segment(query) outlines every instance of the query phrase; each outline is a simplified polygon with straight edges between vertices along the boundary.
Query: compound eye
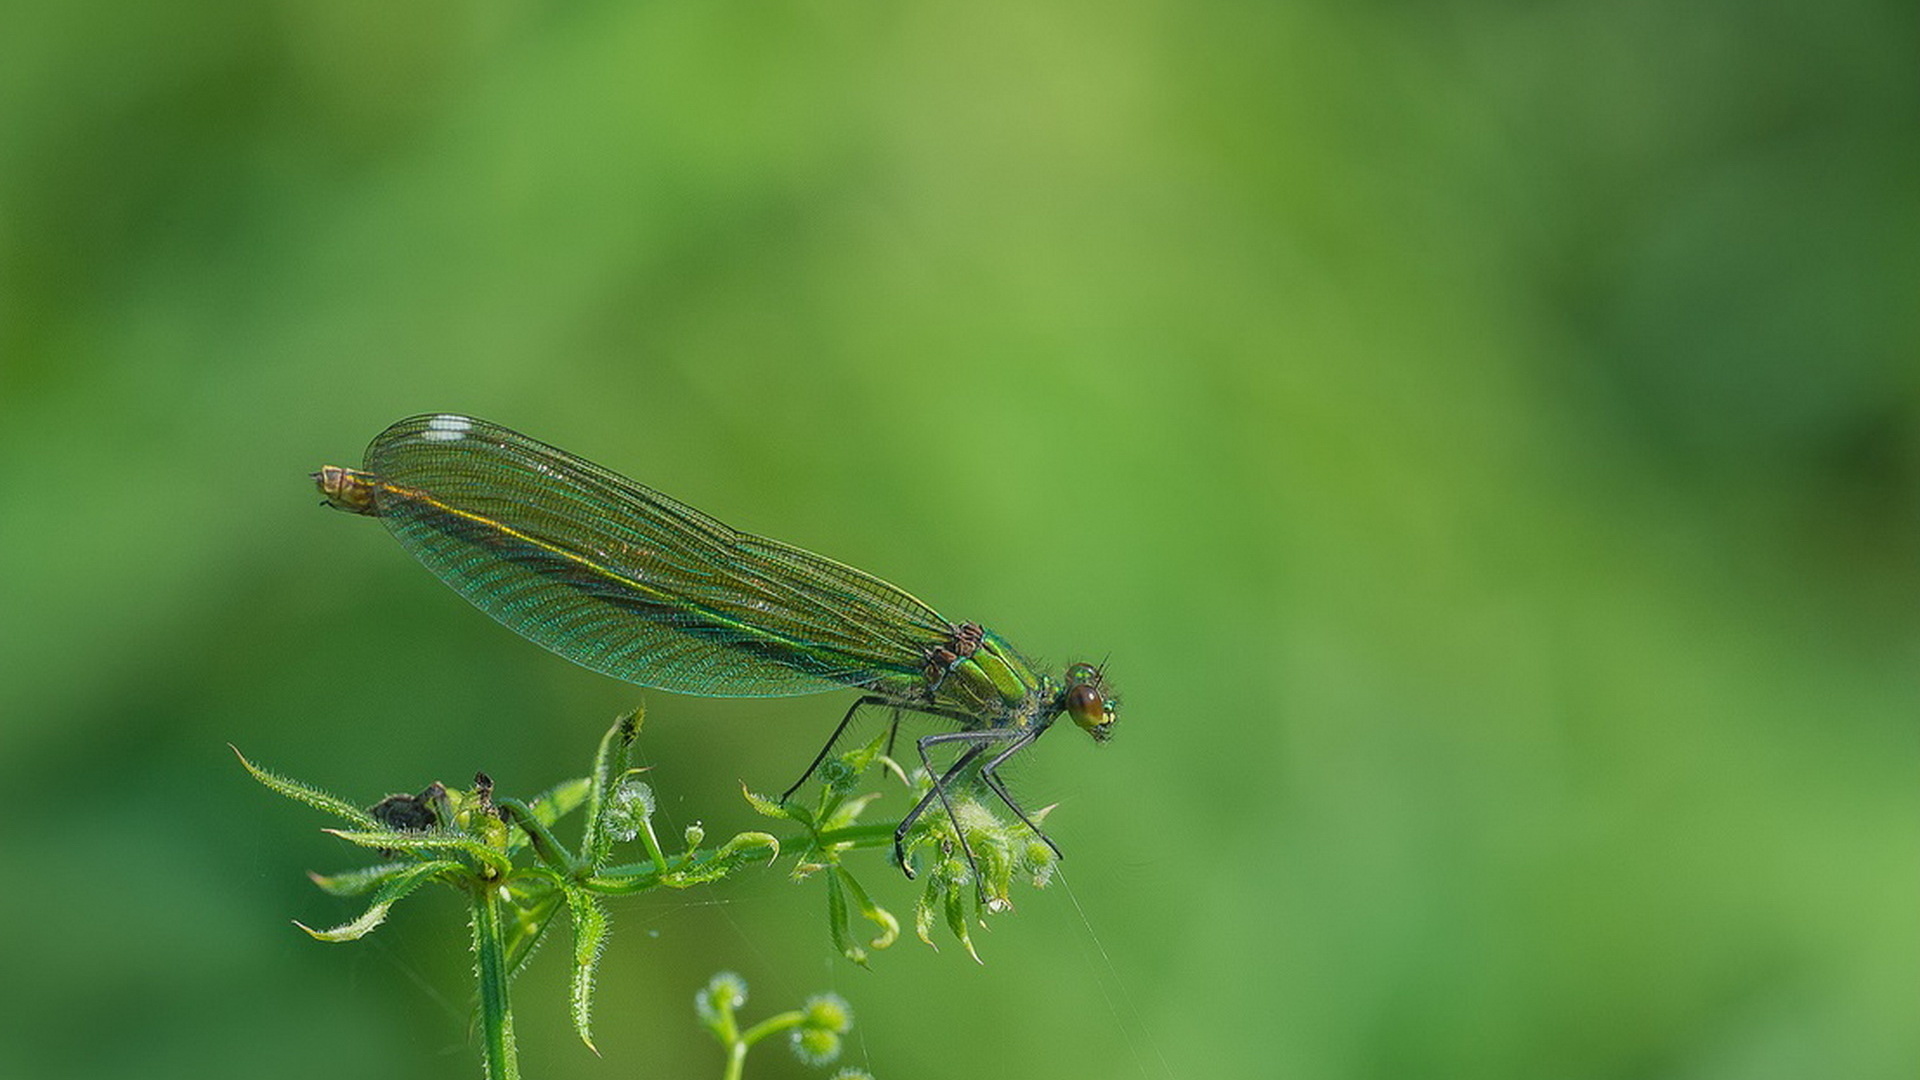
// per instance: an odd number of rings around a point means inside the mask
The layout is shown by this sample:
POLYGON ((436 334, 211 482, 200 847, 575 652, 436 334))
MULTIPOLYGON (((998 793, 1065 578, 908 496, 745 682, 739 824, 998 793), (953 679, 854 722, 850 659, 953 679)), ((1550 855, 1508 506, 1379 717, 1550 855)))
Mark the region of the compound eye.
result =
POLYGON ((1102 738, 1109 732, 1113 719, 1112 713, 1099 689, 1091 683, 1080 683, 1071 687, 1066 693, 1065 708, 1077 726, 1098 738, 1102 738))

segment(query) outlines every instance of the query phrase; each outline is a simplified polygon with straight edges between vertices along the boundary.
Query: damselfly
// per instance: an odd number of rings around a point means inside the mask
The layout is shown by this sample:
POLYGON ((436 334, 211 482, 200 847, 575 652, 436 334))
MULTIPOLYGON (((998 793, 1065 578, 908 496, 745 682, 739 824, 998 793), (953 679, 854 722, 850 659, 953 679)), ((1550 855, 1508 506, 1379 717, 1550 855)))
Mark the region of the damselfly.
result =
POLYGON ((699 511, 600 466, 495 424, 457 414, 432 414, 401 420, 373 439, 360 470, 328 465, 313 476, 329 506, 380 518, 405 548, 450 586, 496 620, 569 660, 628 682, 674 692, 717 697, 775 697, 849 688, 862 690, 802 776, 782 796, 783 802, 811 776, 858 713, 871 706, 928 716, 958 727, 915 740, 933 785, 900 823, 893 837, 896 859, 913 876, 901 845, 913 826, 937 798, 960 834, 947 788, 968 768, 1058 855, 1059 849, 1009 794, 997 771, 1064 715, 1099 742, 1111 736, 1117 703, 1100 666, 1073 663, 1058 680, 1040 672, 1000 636, 973 622, 952 622, 907 592, 860 570, 784 543, 736 531, 699 511), (935 769, 929 750, 954 743, 960 752, 944 770, 935 769))

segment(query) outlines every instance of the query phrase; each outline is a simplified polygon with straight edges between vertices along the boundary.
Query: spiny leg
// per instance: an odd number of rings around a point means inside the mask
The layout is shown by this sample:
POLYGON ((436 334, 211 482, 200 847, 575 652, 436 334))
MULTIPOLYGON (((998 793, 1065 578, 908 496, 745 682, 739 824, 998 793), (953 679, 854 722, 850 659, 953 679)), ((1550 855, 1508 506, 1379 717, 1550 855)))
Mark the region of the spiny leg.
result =
POLYGON ((1000 780, 999 765, 1007 765, 1005 760, 1031 745, 1041 732, 1031 732, 1010 748, 1002 749, 995 758, 979 768, 979 776, 994 792, 1019 821, 1041 838, 1041 843, 1053 848, 1056 859, 1064 859, 1068 856, 1040 826, 1033 821, 1014 799, 1000 780))
POLYGON ((891 697, 871 694, 862 697, 854 702, 805 771, 779 798, 782 803, 786 802, 814 773, 825 760, 860 709, 869 706, 893 706, 892 727, 889 732, 888 753, 890 758, 902 713, 909 712, 938 717, 963 723, 973 722, 975 718, 970 714, 952 710, 903 704, 891 697))
POLYGON ((899 729, 902 713, 901 707, 896 706, 892 711, 891 721, 886 744, 885 755, 890 759, 894 757, 895 743, 899 729))
MULTIPOLYGON (((916 875, 904 854, 903 841, 907 834, 936 798, 943 804, 959 836, 959 824, 945 794, 945 786, 985 750, 986 746, 974 746, 965 751, 946 772, 936 778, 932 787, 915 805, 897 827, 894 836, 894 853, 906 877, 911 880, 916 875)), ((960 841, 969 863, 973 865, 973 857, 962 836, 960 841)), ((932 763, 927 762, 926 767, 932 776, 932 763)), ((925 748, 921 746, 923 763, 926 759, 925 748)))
POLYGON ((990 788, 1025 825, 1049 847, 1057 858, 1064 858, 1064 854, 1055 842, 1033 822, 1022 808, 1011 796, 997 774, 997 769, 1018 752, 1028 746, 1037 738, 1038 731, 1029 733, 996 756, 980 769, 980 776, 990 788))
MULTIPOLYGON (((858 711, 865 706, 891 704, 890 699, 876 695, 866 695, 854 702, 805 771, 780 797, 780 802, 785 803, 813 774, 829 754, 858 711)), ((895 713, 897 725, 898 709, 895 713)))
MULTIPOLYGON (((894 838, 894 851, 906 876, 912 880, 914 874, 904 855, 903 840, 936 796, 945 809, 970 868, 981 896, 985 897, 985 884, 980 876, 977 861, 968 843, 946 791, 948 785, 964 767, 976 759, 991 745, 1009 740, 1030 741, 1031 736, 1024 733, 1001 730, 980 730, 936 734, 917 739, 916 744, 924 766, 932 776, 934 769, 928 753, 929 747, 946 742, 975 743, 944 773, 938 776, 931 791, 921 799, 897 827, 894 838)), ((995 759, 1004 760, 1004 754, 995 759)))
POLYGON ((982 777, 992 790, 1041 841, 1052 851, 1056 858, 1064 858, 1064 854, 1057 844, 1035 823, 1027 815, 1004 788, 997 776, 989 776, 983 773, 982 777))

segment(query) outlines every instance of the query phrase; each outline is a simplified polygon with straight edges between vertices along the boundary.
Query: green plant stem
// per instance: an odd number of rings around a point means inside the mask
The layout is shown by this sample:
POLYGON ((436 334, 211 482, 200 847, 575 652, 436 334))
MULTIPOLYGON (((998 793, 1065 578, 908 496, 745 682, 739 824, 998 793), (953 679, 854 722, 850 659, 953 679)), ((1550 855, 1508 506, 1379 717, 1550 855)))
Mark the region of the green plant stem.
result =
POLYGON ((647 891, 662 885, 662 879, 673 873, 698 865, 702 852, 697 851, 688 855, 661 858, 658 864, 625 864, 607 869, 600 874, 580 879, 583 886, 598 895, 610 896, 629 895, 647 891))
POLYGON ((478 977, 484 1062, 489 1080, 518 1080, 517 1059, 508 994, 508 972, 499 883, 484 879, 476 886, 472 899, 472 915, 476 972, 478 977))
POLYGON ((652 826, 650 815, 642 815, 639 824, 639 833, 658 873, 664 876, 669 870, 669 864, 652 826))
POLYGON ((870 824, 850 824, 841 828, 830 828, 818 836, 803 836, 790 841, 792 845, 810 840, 823 847, 833 844, 851 844, 855 847, 878 847, 893 843, 893 826, 890 822, 881 821, 870 824))
POLYGON ((755 1025, 740 1036, 739 1042, 745 1046, 751 1046, 771 1034, 797 1026, 805 1020, 805 1014, 797 1009, 774 1016, 755 1025))
POLYGON ((795 838, 791 841, 783 841, 783 845, 788 843, 799 845, 812 841, 823 847, 839 843, 849 843, 857 847, 872 847, 891 844, 897 824, 882 822, 848 826, 824 831, 815 836, 795 838))
POLYGON ((792 1028, 804 1022, 806 1014, 797 1010, 782 1013, 753 1026, 743 1033, 739 1031, 731 1009, 722 1012, 723 1020, 720 1033, 727 1047, 727 1064, 722 1080, 738 1080, 742 1077, 745 1058, 750 1048, 769 1035, 792 1028))
POLYGON ((559 874, 570 875, 578 871, 578 863, 564 846, 524 803, 517 799, 499 798, 496 804, 514 824, 525 832, 537 856, 559 874))

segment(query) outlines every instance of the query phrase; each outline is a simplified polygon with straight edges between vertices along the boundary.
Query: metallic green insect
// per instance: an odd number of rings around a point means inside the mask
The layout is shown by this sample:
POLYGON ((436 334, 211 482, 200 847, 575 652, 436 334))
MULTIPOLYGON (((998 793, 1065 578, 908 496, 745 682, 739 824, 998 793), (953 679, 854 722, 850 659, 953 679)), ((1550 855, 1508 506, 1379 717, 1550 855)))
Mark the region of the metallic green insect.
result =
POLYGON ((313 475, 328 506, 380 518, 406 549, 475 606, 534 642, 583 666, 642 686, 713 697, 775 697, 850 688, 862 690, 806 772, 781 796, 784 801, 812 774, 862 707, 934 716, 959 728, 922 736, 915 744, 935 783, 898 825, 894 854, 911 878, 901 842, 936 797, 953 818, 947 787, 971 765, 989 788, 1057 854, 1059 850, 1013 799, 997 774, 1001 766, 1040 737, 1063 714, 1100 742, 1112 735, 1117 703, 1100 666, 1073 663, 1059 680, 1040 673, 1003 638, 973 622, 951 622, 908 593, 860 570, 784 543, 736 531, 691 507, 581 458, 484 420, 437 413, 401 420, 372 440, 361 470, 329 465, 313 475), (961 751, 945 771, 935 771, 928 749, 951 742, 961 751))

